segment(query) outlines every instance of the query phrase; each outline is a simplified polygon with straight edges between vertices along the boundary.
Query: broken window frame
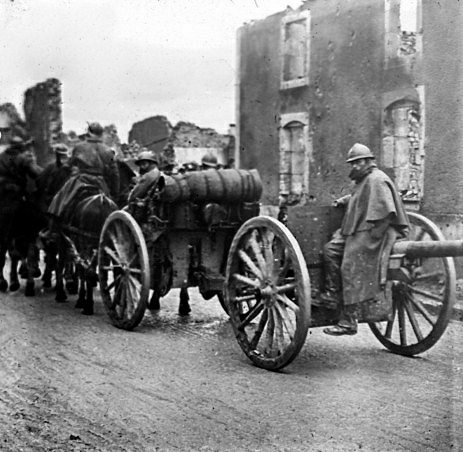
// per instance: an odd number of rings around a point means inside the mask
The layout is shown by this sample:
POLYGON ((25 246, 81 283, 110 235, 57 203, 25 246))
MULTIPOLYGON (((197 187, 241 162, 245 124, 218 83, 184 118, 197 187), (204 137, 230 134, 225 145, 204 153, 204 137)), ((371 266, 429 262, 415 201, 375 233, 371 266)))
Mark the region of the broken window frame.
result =
POLYGON ((416 0, 415 16, 415 22, 413 27, 408 26, 406 21, 402 16, 405 10, 403 6, 407 0, 385 0, 385 50, 386 68, 389 64, 397 64, 397 61, 393 63, 393 61, 398 59, 403 63, 407 64, 422 54, 423 41, 422 0, 416 0), (410 30, 410 28, 414 28, 416 31, 410 30))
POLYGON ((281 64, 280 87, 282 89, 289 89, 309 85, 310 53, 310 10, 306 10, 296 13, 288 14, 282 18, 281 25, 281 37, 280 41, 281 45, 281 50, 280 54, 281 64), (291 63, 288 63, 288 59, 291 55, 287 51, 288 47, 292 47, 288 44, 289 40, 286 34, 288 26, 297 22, 305 22, 305 41, 298 43, 303 48, 304 60, 302 66, 303 69, 301 75, 295 78, 287 78, 286 75, 288 68, 291 69, 291 63))
POLYGON ((425 132, 424 87, 420 86, 416 88, 418 99, 403 98, 395 100, 384 108, 383 133, 382 158, 382 166, 393 172, 392 177, 399 191, 404 202, 414 204, 422 202, 424 192, 425 150, 424 148, 425 132), (401 115, 407 115, 407 129, 397 133, 399 126, 393 119, 401 115), (408 141, 408 157, 405 163, 404 155, 400 155, 400 147, 398 141, 408 141), (413 126, 411 123, 409 118, 413 118, 413 126))
POLYGON ((293 113, 280 115, 279 142, 279 196, 285 199, 285 204, 290 205, 298 203, 308 194, 309 184, 309 161, 310 149, 309 126, 309 116, 307 112, 293 113), (298 129, 301 130, 296 144, 294 140, 296 136, 294 131, 298 129), (302 168, 301 172, 294 172, 293 168, 302 168), (300 145, 295 150, 295 144, 300 145))

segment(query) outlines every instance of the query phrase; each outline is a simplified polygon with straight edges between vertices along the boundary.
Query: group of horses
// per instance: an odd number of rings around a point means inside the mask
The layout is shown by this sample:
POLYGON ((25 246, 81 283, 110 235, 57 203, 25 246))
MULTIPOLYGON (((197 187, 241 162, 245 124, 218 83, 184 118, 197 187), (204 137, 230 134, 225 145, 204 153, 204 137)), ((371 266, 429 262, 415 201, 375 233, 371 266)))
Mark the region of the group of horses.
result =
MULTIPOLYGON (((88 191, 76 204, 66 222, 60 222, 53 233, 43 234, 49 223, 47 211, 51 193, 45 193, 44 186, 50 186, 46 180, 29 181, 29 189, 26 196, 18 203, 7 198, 0 201, 0 223, 8 225, 7 231, 0 236, 0 292, 15 291, 20 288, 20 276, 26 280, 25 296, 35 296, 35 279, 42 276, 43 287, 51 287, 53 272, 55 276, 55 301, 62 302, 67 301, 67 294, 78 294, 76 308, 82 308, 83 314, 93 315, 93 289, 97 285, 96 274, 96 255, 100 232, 107 217, 114 211, 126 204, 131 182, 136 174, 126 161, 118 161, 120 177, 120 194, 113 200, 103 193, 93 187, 89 187, 88 191), (4 269, 8 252, 11 264, 8 282, 4 275, 4 269), (39 264, 40 256, 44 256, 44 269, 42 274, 39 264)), ((49 176, 54 178, 56 193, 70 176, 69 168, 64 165, 49 176)))

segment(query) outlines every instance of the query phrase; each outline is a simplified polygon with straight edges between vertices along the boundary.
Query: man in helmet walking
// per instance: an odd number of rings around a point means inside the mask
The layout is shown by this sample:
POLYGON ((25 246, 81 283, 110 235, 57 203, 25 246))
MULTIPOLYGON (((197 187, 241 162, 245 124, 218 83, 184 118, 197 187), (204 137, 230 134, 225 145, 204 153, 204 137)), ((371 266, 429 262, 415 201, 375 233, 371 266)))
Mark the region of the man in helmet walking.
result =
POLYGON ((399 236, 405 236, 408 226, 408 220, 400 197, 391 179, 382 171, 377 168, 371 150, 363 144, 356 143, 348 152, 346 162, 352 166, 348 177, 355 182, 353 193, 334 202, 335 206, 345 206, 346 210, 341 228, 335 232, 331 240, 324 248, 325 276, 325 292, 312 304, 332 309, 342 308, 341 318, 337 325, 324 329, 325 334, 336 335, 351 335, 357 333, 357 313, 360 303, 376 300, 381 290, 379 283, 379 268, 382 251, 387 240, 394 240, 399 236))

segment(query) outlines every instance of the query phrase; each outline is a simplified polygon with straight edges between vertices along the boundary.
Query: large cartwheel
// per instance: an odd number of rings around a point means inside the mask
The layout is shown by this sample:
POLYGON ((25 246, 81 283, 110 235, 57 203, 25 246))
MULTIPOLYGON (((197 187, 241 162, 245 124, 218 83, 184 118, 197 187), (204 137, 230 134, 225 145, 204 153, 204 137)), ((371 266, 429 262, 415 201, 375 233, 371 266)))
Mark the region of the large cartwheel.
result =
POLYGON ((391 298, 392 306, 392 316, 389 321, 370 323, 370 328, 381 343, 392 352, 403 355, 415 355, 426 351, 436 343, 445 331, 451 317, 455 295, 456 280, 454 262, 453 257, 420 257, 419 247, 433 249, 432 242, 445 240, 441 231, 434 223, 422 215, 410 212, 408 214, 411 226, 409 240, 414 242, 415 252, 408 250, 402 264, 403 273, 405 277, 398 280, 388 280, 385 295, 391 298))
POLYGON ((242 349, 255 365, 270 370, 277 370, 289 364, 297 355, 304 344, 308 330, 310 318, 310 282, 307 267, 298 243, 291 233, 283 224, 271 217, 261 216, 250 219, 241 226, 234 238, 228 256, 224 287, 225 302, 237 340, 242 349))
POLYGON ((98 257, 98 266, 101 296, 107 313, 114 325, 123 329, 130 330, 136 327, 142 320, 147 306, 150 287, 150 277, 148 252, 141 229, 131 215, 124 211, 115 211, 107 218, 100 237, 98 257))

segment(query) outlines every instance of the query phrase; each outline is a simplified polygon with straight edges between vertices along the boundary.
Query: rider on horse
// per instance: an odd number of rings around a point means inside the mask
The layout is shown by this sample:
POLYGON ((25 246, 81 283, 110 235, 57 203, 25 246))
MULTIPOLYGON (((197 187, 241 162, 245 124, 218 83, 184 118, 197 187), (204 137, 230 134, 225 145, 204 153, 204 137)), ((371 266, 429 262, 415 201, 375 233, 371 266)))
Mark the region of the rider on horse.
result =
POLYGON ((55 218, 59 218, 62 222, 67 223, 74 210, 75 206, 86 197, 99 193, 103 193, 108 196, 114 197, 117 196, 119 189, 119 172, 114 153, 111 149, 102 143, 103 127, 98 123, 91 123, 88 127, 87 137, 85 141, 76 145, 72 152, 69 164, 73 169, 71 178, 65 184, 53 199, 47 212, 55 218))

